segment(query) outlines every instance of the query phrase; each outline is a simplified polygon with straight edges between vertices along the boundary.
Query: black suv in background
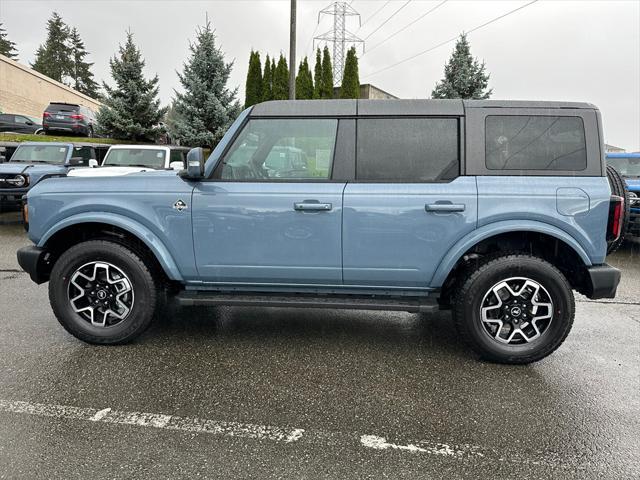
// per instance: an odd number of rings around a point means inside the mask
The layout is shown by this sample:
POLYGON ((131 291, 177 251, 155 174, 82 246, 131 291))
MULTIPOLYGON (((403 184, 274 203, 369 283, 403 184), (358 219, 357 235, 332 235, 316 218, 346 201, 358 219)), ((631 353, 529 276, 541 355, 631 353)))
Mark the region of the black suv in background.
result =
POLYGON ((43 114, 43 128, 45 133, 56 132, 65 132, 90 137, 94 137, 95 123, 95 114, 92 110, 85 106, 74 104, 58 102, 53 102, 48 105, 43 114))

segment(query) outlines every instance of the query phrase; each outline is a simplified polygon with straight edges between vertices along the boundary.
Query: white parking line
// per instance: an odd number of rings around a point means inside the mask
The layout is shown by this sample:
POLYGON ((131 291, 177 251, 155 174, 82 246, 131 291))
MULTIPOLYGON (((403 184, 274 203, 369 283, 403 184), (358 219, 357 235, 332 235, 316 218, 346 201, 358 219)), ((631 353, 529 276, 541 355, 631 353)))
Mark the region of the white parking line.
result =
POLYGON ((17 401, 0 400, 0 412, 7 412, 57 418, 146 427, 238 437, 289 443, 299 440, 304 433, 304 429, 292 429, 235 422, 229 422, 152 413, 119 411, 108 408, 103 409, 85 408, 61 405, 55 405, 17 401))
POLYGON ((464 444, 460 445, 445 444, 427 440, 414 441, 409 443, 391 443, 384 436, 372 435, 361 435, 354 433, 277 427, 273 426, 234 422, 152 413, 119 411, 109 408, 100 409, 51 404, 4 400, 0 399, 0 412, 32 415, 46 417, 142 427, 272 441, 287 444, 301 441, 306 444, 318 445, 324 448, 328 446, 364 448, 380 451, 396 451, 411 454, 443 457, 458 461, 474 458, 494 462, 516 463, 534 466, 544 465, 553 468, 585 469, 581 459, 565 455, 559 458, 556 454, 545 455, 538 451, 532 459, 524 452, 518 455, 511 454, 505 457, 502 451, 490 448, 464 444))

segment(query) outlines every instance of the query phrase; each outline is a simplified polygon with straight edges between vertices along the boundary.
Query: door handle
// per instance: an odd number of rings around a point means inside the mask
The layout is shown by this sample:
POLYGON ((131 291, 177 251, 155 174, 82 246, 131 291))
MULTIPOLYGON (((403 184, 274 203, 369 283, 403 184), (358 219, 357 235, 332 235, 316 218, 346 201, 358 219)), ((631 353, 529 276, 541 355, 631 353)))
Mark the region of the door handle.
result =
POLYGON ((465 210, 465 204, 439 203, 434 203, 432 204, 426 204, 424 209, 428 212, 443 213, 457 212, 461 212, 465 210))
POLYGON ((328 211, 332 210, 332 203, 302 202, 294 203, 294 210, 299 211, 328 211))

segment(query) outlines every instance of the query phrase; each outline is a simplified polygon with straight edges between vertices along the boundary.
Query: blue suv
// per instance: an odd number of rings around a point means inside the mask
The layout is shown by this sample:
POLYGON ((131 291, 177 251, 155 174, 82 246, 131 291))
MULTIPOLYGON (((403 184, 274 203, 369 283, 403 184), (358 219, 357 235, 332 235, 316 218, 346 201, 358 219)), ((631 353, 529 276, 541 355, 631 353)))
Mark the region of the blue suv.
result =
POLYGON ((621 152, 610 152, 606 154, 607 164, 617 170, 624 179, 628 190, 629 202, 629 216, 628 227, 626 231, 627 235, 635 237, 640 237, 640 152, 631 153, 621 152))
POLYGON ((64 328, 79 339, 96 344, 124 343, 143 333, 171 296, 180 305, 225 305, 373 309, 425 312, 451 308, 456 329, 469 345, 487 359, 507 363, 527 363, 541 359, 556 349, 568 335, 575 315, 573 289, 591 298, 614 298, 621 272, 605 263, 607 245, 619 236, 624 199, 612 195, 605 171, 600 115, 594 105, 577 103, 438 100, 327 100, 266 102, 247 109, 236 120, 205 163, 200 148, 189 151, 187 168, 180 173, 165 171, 100 178, 58 178, 39 183, 26 197, 30 239, 36 244, 19 250, 18 261, 36 283, 48 282, 52 309, 64 328))
POLYGON ((45 142, 21 142, 7 163, 0 163, 0 211, 12 209, 20 207, 23 195, 27 193, 29 189, 43 179, 48 177, 66 175, 69 169, 77 167, 90 166, 97 166, 96 153, 93 147, 87 146, 75 146, 69 143, 45 142))

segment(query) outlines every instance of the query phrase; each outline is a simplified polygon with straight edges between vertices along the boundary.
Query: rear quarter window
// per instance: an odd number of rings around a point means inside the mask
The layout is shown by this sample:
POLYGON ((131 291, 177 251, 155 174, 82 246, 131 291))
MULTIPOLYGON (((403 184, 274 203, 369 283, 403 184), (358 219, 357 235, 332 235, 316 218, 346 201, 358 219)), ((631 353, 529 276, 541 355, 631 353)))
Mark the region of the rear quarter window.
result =
POLYGON ((581 171, 587 169, 587 155, 584 124, 581 117, 529 115, 489 115, 485 121, 485 161, 487 170, 527 170, 550 171, 581 171))

